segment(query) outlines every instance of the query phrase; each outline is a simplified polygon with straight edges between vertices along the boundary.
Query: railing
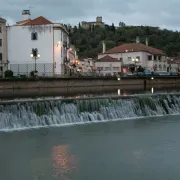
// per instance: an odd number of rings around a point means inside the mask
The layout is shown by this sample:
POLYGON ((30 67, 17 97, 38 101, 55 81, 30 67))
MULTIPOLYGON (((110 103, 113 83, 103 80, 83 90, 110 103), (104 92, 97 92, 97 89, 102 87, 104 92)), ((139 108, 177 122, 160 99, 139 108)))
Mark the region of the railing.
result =
MULTIPOLYGON (((27 76, 27 77, 31 76, 31 72, 35 71, 35 64, 10 64, 10 70, 14 71, 13 72, 13 75, 16 76, 27 76)), ((50 77, 54 76, 54 64, 52 63, 37 63, 36 66, 36 68, 38 76, 46 77, 50 77)))

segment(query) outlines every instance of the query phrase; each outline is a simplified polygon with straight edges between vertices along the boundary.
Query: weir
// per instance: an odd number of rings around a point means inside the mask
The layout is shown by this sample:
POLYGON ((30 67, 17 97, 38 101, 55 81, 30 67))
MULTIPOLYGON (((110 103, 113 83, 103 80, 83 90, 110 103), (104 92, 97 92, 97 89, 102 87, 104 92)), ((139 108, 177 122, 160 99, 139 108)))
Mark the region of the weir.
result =
POLYGON ((0 109, 0 130, 13 130, 34 128, 52 126, 59 126, 97 122, 135 118, 176 114, 180 114, 180 93, 174 94, 167 94, 145 95, 140 95, 122 96, 94 98, 69 99, 43 100, 36 101, 30 100, 32 101, 6 102, 1 102, 0 109))

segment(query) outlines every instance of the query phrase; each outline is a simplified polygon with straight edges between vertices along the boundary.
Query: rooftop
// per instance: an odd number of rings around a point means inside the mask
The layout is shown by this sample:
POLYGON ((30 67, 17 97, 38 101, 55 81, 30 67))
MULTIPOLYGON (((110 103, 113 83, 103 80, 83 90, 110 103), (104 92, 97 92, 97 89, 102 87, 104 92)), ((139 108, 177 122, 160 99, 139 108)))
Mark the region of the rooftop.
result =
POLYGON ((23 25, 32 20, 29 19, 28 20, 24 20, 16 22, 16 25, 23 25))
POLYGON ((167 63, 170 64, 179 64, 180 62, 180 56, 176 56, 178 57, 167 57, 167 63))
POLYGON ((121 61, 116 58, 114 58, 110 56, 107 55, 101 58, 96 60, 96 62, 119 62, 121 61))
POLYGON ((0 22, 6 23, 6 20, 0 17, 0 22))
POLYGON ((130 44, 125 44, 118 46, 106 51, 104 54, 113 54, 118 53, 133 52, 147 52, 151 54, 159 55, 166 54, 163 51, 149 46, 139 43, 128 43, 130 44))
POLYGON ((32 20, 31 20, 24 24, 22 25, 42 25, 53 24, 53 23, 42 16, 36 18, 32 20))

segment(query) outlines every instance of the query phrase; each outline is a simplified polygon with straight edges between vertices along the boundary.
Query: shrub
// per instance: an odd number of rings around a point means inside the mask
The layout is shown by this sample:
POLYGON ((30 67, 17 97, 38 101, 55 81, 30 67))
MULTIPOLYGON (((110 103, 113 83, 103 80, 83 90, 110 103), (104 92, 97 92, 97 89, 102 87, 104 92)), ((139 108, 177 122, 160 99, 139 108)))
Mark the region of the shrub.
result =
POLYGON ((9 70, 6 70, 4 73, 5 77, 8 78, 12 78, 13 76, 13 71, 9 70))
POLYGON ((37 73, 39 72, 37 71, 31 71, 30 74, 31 77, 34 77, 36 72, 37 73))

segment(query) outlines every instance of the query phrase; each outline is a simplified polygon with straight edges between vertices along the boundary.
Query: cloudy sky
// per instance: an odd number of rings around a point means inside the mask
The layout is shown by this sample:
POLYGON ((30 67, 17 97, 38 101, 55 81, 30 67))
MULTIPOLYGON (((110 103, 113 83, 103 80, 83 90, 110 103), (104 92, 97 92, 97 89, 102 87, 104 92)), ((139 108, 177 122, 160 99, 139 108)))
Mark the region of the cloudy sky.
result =
POLYGON ((35 18, 38 16, 43 16, 54 22, 59 22, 68 23, 74 25, 81 21, 94 21, 97 16, 102 16, 104 22, 111 25, 113 21, 117 26, 120 21, 124 22, 128 25, 149 25, 176 30, 180 30, 180 9, 180 0, 170 0, 172 1, 164 0, 107 0, 50 0, 0 0, 0 16, 1 16, 7 19, 9 24, 22 20, 21 13, 23 9, 29 9, 31 6, 31 17, 35 18))

